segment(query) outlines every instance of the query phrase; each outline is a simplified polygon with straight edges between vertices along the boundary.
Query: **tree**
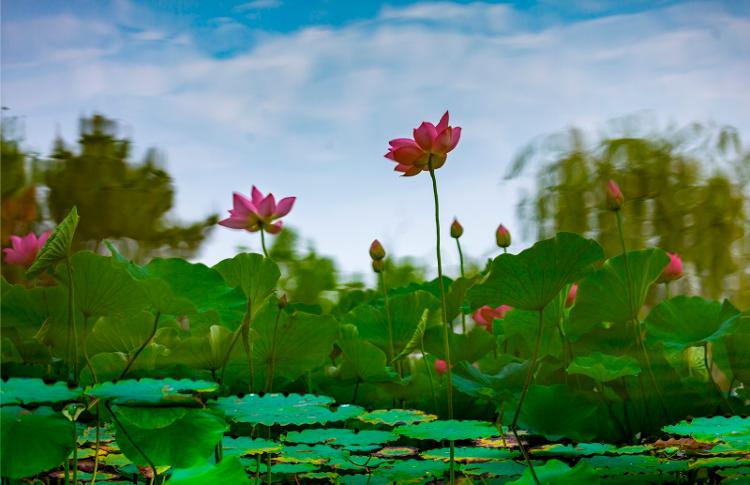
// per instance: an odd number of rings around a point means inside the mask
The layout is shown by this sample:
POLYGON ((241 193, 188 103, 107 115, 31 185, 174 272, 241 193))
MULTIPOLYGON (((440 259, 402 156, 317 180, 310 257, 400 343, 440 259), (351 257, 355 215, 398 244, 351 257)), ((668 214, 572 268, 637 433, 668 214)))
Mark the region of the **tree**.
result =
POLYGON ((47 201, 50 217, 59 222, 73 205, 77 206, 82 221, 76 235, 77 247, 98 247, 103 239, 123 240, 129 249, 130 256, 137 260, 164 254, 188 257, 195 253, 218 217, 214 214, 201 221, 185 225, 177 224, 168 215, 173 205, 174 191, 171 177, 160 165, 158 154, 154 149, 149 150, 141 164, 129 162, 131 144, 129 140, 117 137, 117 123, 96 113, 93 117, 80 119, 79 149, 77 153, 67 147, 61 138, 57 138, 49 161, 43 172, 43 179, 49 190, 47 201))
MULTIPOLYGON (((750 304, 750 234, 747 207, 750 170, 750 151, 743 148, 738 134, 734 128, 692 124, 686 127, 653 133, 634 133, 627 129, 625 136, 606 136, 593 144, 587 144, 583 133, 577 129, 543 138, 527 146, 516 158, 506 178, 518 177, 531 165, 538 167, 536 192, 524 197, 518 206, 520 219, 533 221, 539 238, 545 238, 557 231, 574 231, 596 238, 610 257, 620 250, 614 218, 603 207, 603 190, 608 179, 616 179, 626 198, 624 213, 627 248, 654 245, 679 254, 688 265, 682 291, 693 289, 711 298, 730 297, 741 306, 750 304)), ((629 117, 622 122, 644 121, 629 117)))

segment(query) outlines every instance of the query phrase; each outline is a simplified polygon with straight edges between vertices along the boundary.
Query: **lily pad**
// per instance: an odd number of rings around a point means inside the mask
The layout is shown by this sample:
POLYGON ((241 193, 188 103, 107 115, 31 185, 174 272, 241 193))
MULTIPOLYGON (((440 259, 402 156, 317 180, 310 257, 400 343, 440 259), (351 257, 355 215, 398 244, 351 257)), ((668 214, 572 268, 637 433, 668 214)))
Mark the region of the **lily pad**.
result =
MULTIPOLYGON (((520 452, 514 450, 499 448, 469 447, 456 447, 454 450, 454 458, 456 462, 469 463, 485 462, 492 460, 508 460, 520 456, 520 452)), ((450 448, 440 448, 438 449, 428 450, 420 453, 420 458, 431 460, 441 460, 446 461, 450 460, 450 448)))
POLYGON ((374 430, 366 430, 356 431, 351 429, 339 428, 315 428, 299 431, 288 432, 284 440, 294 443, 314 444, 319 443, 324 443, 333 446, 340 446, 355 450, 364 448, 373 449, 371 445, 377 445, 398 439, 399 436, 390 431, 374 430))
POLYGON ((391 426, 431 421, 437 420, 437 416, 423 412, 425 411, 409 409, 380 409, 359 415, 358 418, 361 421, 372 424, 379 424, 391 426))
POLYGON ((444 420, 406 425, 395 428, 394 432, 398 434, 417 439, 442 440, 450 440, 455 441, 482 438, 490 437, 499 435, 497 428, 491 423, 480 421, 472 421, 444 420))
POLYGON ((284 445, 269 439, 258 438, 254 439, 244 436, 235 438, 229 437, 224 437, 222 441, 223 452, 224 456, 234 456, 255 455, 273 453, 280 451, 284 445))
POLYGON ((182 379, 178 380, 168 378, 159 380, 148 378, 138 380, 126 380, 115 382, 107 382, 95 385, 87 389, 85 393, 103 400, 110 400, 113 404, 126 405, 141 405, 166 403, 175 404, 196 403, 195 395, 199 393, 211 393, 217 391, 219 386, 215 383, 207 381, 182 379))
POLYGON ((568 445, 556 443, 544 445, 533 449, 529 452, 536 456, 558 456, 565 457, 582 456, 599 455, 607 453, 618 453, 618 449, 614 445, 602 443, 579 443, 575 445, 568 445))
POLYGON ((664 432, 682 435, 687 435, 701 442, 734 441, 741 442, 750 440, 750 418, 737 416, 726 417, 722 416, 716 416, 714 417, 708 417, 696 418, 691 421, 683 421, 674 425, 665 426, 662 428, 664 432))
POLYGON ((396 461, 379 467, 374 471, 373 476, 380 477, 399 483, 411 483, 415 481, 419 482, 423 479, 442 477, 448 470, 449 465, 441 461, 408 459, 408 460, 396 461))
POLYGON ((46 384, 42 379, 34 378, 10 378, 0 386, 0 405, 13 404, 20 404, 24 405, 42 403, 56 403, 77 400, 82 394, 81 388, 70 389, 65 382, 57 382, 50 384, 46 384))
POLYGON ((291 394, 286 396, 281 394, 268 394, 261 396, 254 394, 248 394, 241 398, 233 396, 221 398, 210 405, 225 412, 227 417, 235 421, 253 424, 263 424, 268 426, 277 424, 284 425, 321 424, 334 421, 344 421, 364 413, 364 409, 358 406, 350 405, 342 405, 334 410, 330 410, 330 405, 335 401, 331 398, 323 396, 291 394))

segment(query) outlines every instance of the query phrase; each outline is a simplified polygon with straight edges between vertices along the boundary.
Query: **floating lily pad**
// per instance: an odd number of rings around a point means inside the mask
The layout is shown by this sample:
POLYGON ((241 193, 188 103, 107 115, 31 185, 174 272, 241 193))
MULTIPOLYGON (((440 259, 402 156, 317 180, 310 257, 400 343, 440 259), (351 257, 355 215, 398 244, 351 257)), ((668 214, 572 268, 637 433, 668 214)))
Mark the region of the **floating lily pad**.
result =
POLYGON ((401 426, 393 430, 398 434, 417 439, 444 440, 451 440, 456 441, 461 440, 483 438, 497 436, 499 433, 496 427, 491 423, 480 421, 469 421, 448 420, 444 421, 425 422, 421 423, 401 426))
POLYGON ((215 392, 219 387, 216 383, 208 381, 183 379, 177 380, 168 378, 159 380, 148 378, 138 380, 127 380, 101 383, 87 389, 86 394, 105 400, 110 400, 113 404, 128 405, 139 405, 167 403, 186 403, 195 402, 195 394, 215 392))
POLYGON ((217 464, 205 464, 194 467, 174 470, 169 483, 173 485, 200 485, 208 483, 219 483, 229 485, 249 484, 250 480, 246 474, 242 465, 237 457, 227 457, 217 464))
POLYGON ((390 426, 418 423, 437 420, 437 415, 428 414, 421 410, 399 409, 381 409, 359 415, 358 420, 372 424, 380 424, 390 426))
MULTIPOLYGON (((493 460, 507 460, 521 455, 519 452, 514 450, 498 448, 468 447, 456 447, 454 451, 454 458, 456 462, 470 463, 483 462, 493 460)), ((448 461, 450 458, 450 448, 439 448, 420 453, 420 458, 431 460, 439 460, 448 461)))
POLYGON ((401 457, 412 456, 417 454, 419 450, 416 448, 404 446, 394 446, 392 447, 385 447, 378 451, 372 454, 375 456, 386 458, 394 458, 401 457))
POLYGON ((220 398, 210 406, 220 409, 232 420, 245 423, 271 425, 277 424, 284 425, 321 424, 334 421, 343 421, 357 416, 364 413, 364 409, 358 406, 350 405, 342 405, 332 411, 329 406, 335 401, 331 398, 323 396, 291 394, 287 396, 280 394, 268 394, 261 396, 254 394, 248 394, 241 398, 235 396, 220 398))
POLYGON ((294 446, 285 446, 281 451, 279 456, 275 458, 275 462, 280 463, 305 463, 319 465, 325 465, 336 470, 362 470, 364 466, 377 467, 386 461, 377 457, 362 455, 355 455, 346 449, 338 448, 327 445, 296 445, 294 446))
POLYGON ((367 430, 357 431, 350 429, 324 428, 318 428, 314 429, 306 429, 302 431, 294 431, 287 434, 285 439, 290 442, 308 444, 324 443, 334 446, 342 446, 354 450, 367 448, 374 449, 371 445, 377 445, 398 439, 397 435, 390 431, 374 430, 367 430))
POLYGON ((696 418, 689 422, 683 421, 677 424, 666 426, 662 428, 665 432, 683 435, 688 435, 701 442, 714 442, 718 441, 735 442, 745 442, 750 441, 750 419, 737 416, 726 417, 722 416, 696 418))
POLYGON ((222 441, 223 452, 224 456, 234 456, 255 455, 267 453, 276 453, 282 449, 283 445, 272 440, 259 438, 255 439, 243 436, 235 438, 229 437, 224 437, 222 441))
MULTIPOLYGON (((576 466, 572 468, 568 465, 558 460, 550 460, 545 465, 534 467, 538 480, 541 485, 565 485, 596 484, 600 483, 600 478, 592 467, 584 461, 579 462, 576 466)), ((520 479, 507 483, 517 485, 534 485, 536 482, 528 469, 523 472, 520 479)))
POLYGON ((608 475, 620 475, 630 473, 644 473, 665 472, 688 471, 688 461, 663 459, 647 455, 619 455, 617 456, 595 456, 582 459, 587 463, 599 471, 601 476, 608 475))
POLYGON ((551 444, 545 445, 531 450, 532 455, 547 456, 562 456, 566 457, 579 456, 598 455, 608 453, 618 453, 618 449, 613 445, 601 443, 580 443, 575 445, 551 444))
POLYGON ((34 378, 10 378, 0 386, 0 404, 4 405, 9 404, 19 404, 56 403, 77 400, 82 394, 81 388, 70 389, 65 382, 56 382, 52 384, 46 384, 42 379, 34 378))
POLYGON ((689 469, 706 468, 720 468, 746 466, 750 465, 750 457, 741 457, 733 456, 731 457, 716 457, 698 458, 689 464, 689 469))
POLYGON ((411 459, 409 460, 396 461, 379 467, 373 472, 374 476, 385 478, 400 483, 412 483, 412 481, 422 482, 420 481, 427 478, 440 478, 447 472, 449 467, 448 463, 440 461, 411 459))
POLYGON ((480 463, 471 463, 461 468, 462 473, 473 476, 498 476, 510 478, 520 476, 527 468, 527 464, 508 460, 503 461, 491 461, 480 463))

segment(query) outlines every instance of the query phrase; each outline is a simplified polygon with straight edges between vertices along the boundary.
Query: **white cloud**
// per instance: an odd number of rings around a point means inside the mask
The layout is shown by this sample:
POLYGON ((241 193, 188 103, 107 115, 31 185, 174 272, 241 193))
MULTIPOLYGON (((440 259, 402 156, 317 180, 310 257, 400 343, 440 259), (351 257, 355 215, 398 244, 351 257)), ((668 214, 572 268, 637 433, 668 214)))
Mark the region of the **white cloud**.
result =
MULTIPOLYGON (((500 181, 515 152, 535 136, 577 124, 594 129, 609 119, 649 108, 663 119, 683 122, 712 120, 737 126, 744 135, 750 128, 750 95, 745 86, 750 73, 750 21, 699 3, 538 29, 525 28, 530 19, 508 7, 476 3, 467 5, 444 4, 382 9, 378 18, 337 28, 310 27, 287 35, 265 35, 245 51, 227 59, 213 59, 197 50, 186 32, 142 26, 175 40, 168 49, 145 51, 102 20, 100 42, 86 43, 57 34, 56 56, 68 49, 100 49, 84 63, 43 63, 51 54, 36 46, 37 63, 4 63, 3 101, 25 117, 29 144, 46 151, 59 122, 67 139, 75 140, 76 118, 95 109, 128 122, 138 147, 157 146, 167 154, 168 167, 177 179, 178 216, 186 220, 229 208, 231 190, 248 191, 252 183, 279 196, 298 194, 298 203, 287 220, 316 242, 321 253, 335 254, 346 270, 367 272, 366 250, 372 238, 379 237, 394 255, 412 254, 430 261, 434 250, 431 196, 428 178, 399 179, 391 170, 393 165, 382 157, 389 139, 406 135, 424 119, 435 120, 449 107, 453 121, 464 127, 462 142, 439 173, 445 228, 455 214, 465 226, 464 247, 471 256, 487 255, 493 246, 493 230, 502 221, 518 235, 523 222, 515 219, 516 192, 527 183, 500 181), (126 56, 107 54, 113 45, 126 56)), ((254 235, 219 229, 202 255, 210 264, 230 255, 234 245, 257 245, 254 235)), ((33 34, 15 26, 14 41, 20 45, 33 34)), ((455 265, 452 246, 446 245, 446 259, 455 265)))
POLYGON ((283 3, 279 0, 254 0, 234 7, 234 11, 243 12, 257 10, 272 9, 280 7, 283 3))

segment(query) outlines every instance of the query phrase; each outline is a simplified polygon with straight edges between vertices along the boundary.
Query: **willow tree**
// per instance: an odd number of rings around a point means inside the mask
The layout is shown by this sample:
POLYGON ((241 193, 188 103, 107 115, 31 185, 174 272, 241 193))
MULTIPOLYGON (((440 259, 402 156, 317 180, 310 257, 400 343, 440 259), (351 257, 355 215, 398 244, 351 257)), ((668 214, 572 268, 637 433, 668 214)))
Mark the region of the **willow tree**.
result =
POLYGON ((170 213, 173 205, 174 191, 171 177, 160 165, 157 153, 154 149, 148 151, 142 163, 130 162, 131 144, 129 140, 117 137, 117 123, 100 115, 80 120, 80 135, 77 151, 73 151, 58 137, 43 175, 45 185, 49 188, 47 203, 50 216, 56 221, 60 221, 72 206, 77 206, 82 221, 76 234, 78 247, 97 247, 103 239, 121 240, 126 243, 131 257, 140 260, 152 256, 165 254, 187 257, 194 254, 217 219, 215 214, 197 222, 183 225, 171 220, 170 213))
MULTIPOLYGON (((603 207, 603 191, 608 178, 617 180, 625 195, 626 243, 630 249, 653 245, 680 254, 686 264, 686 277, 680 283, 680 291, 699 293, 712 298, 728 297, 743 307, 750 304, 750 236, 748 214, 748 183, 750 179, 750 152, 743 147, 738 132, 734 128, 692 124, 686 127, 637 134, 631 129, 590 142, 581 130, 575 129, 542 138, 530 144, 517 156, 505 178, 516 178, 533 169, 536 174, 536 190, 523 197, 518 207, 520 219, 534 222, 525 229, 535 229, 537 238, 546 238, 558 231, 573 231, 598 239, 608 256, 618 253, 618 242, 614 219, 603 207)), ((625 119, 629 122, 642 120, 625 119)))

